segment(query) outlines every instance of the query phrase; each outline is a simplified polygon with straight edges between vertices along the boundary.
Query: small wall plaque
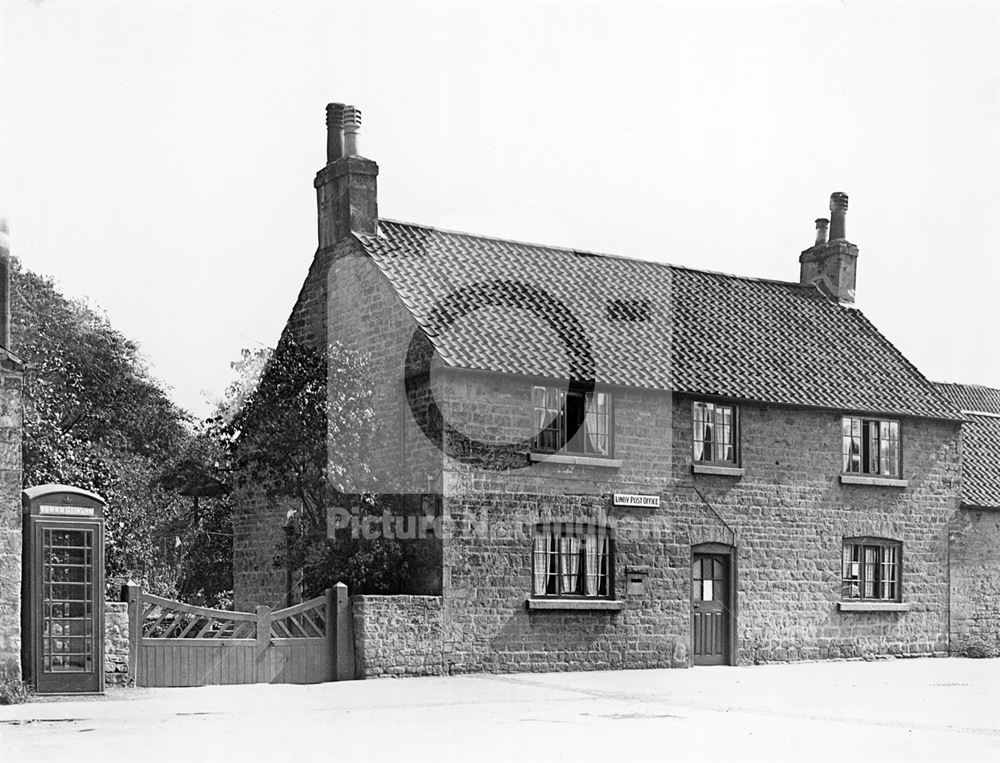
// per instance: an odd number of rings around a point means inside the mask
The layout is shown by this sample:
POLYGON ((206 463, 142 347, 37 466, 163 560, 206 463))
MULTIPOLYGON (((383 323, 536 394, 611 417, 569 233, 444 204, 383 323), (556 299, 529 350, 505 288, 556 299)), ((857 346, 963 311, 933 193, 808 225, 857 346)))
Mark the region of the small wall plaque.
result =
POLYGON ((623 494, 615 493, 613 496, 613 505, 618 506, 640 507, 647 508, 659 508, 660 504, 660 497, 656 495, 628 494, 623 494))

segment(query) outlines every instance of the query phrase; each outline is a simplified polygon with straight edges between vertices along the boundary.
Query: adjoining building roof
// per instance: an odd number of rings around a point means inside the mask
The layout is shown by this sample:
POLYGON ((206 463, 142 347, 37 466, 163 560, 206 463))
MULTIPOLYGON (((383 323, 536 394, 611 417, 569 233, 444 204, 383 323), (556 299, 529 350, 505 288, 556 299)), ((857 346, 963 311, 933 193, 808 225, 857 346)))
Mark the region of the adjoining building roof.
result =
POLYGON ((947 397, 964 413, 986 413, 1000 416, 1000 389, 991 388, 979 385, 947 383, 939 383, 938 386, 947 397))
POLYGON ((957 420, 961 418, 953 406, 858 310, 838 304, 811 286, 695 270, 657 263, 452 232, 381 219, 379 235, 357 237, 426 334, 447 367, 566 379, 576 357, 590 349, 594 379, 599 385, 628 386, 800 406, 957 420))
POLYGON ((976 385, 942 384, 937 385, 962 411, 966 418, 962 432, 962 504, 967 507, 1000 508, 1000 390, 976 385))

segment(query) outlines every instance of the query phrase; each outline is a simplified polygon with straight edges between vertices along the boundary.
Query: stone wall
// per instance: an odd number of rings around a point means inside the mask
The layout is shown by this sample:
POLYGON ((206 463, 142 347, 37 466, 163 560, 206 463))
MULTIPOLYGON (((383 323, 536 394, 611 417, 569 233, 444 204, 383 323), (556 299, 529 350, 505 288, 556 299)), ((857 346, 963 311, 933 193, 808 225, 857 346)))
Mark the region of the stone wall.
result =
MULTIPOLYGON (((948 592, 947 527, 959 503, 960 474, 958 425, 906 419, 901 422, 904 488, 841 484, 841 414, 743 406, 741 412, 744 477, 738 479, 690 474, 690 465, 682 481, 696 488, 737 533, 739 577, 739 658, 741 663, 893 654, 924 655, 948 652, 948 592), (839 610, 842 541, 845 537, 874 536, 902 542, 902 600, 911 608, 906 612, 848 612, 839 610)), ((690 404, 685 401, 675 407, 675 471, 682 475, 684 463, 690 464, 690 404)))
POLYGON ((22 425, 22 376, 20 367, 0 347, 0 672, 21 679, 21 593, 22 562, 21 457, 22 425))
MULTIPOLYGON (((957 508, 960 477, 957 425, 908 419, 903 421, 905 487, 841 485, 841 413, 742 405, 742 477, 692 474, 691 399, 616 389, 615 400, 615 465, 568 463, 501 472, 450 465, 445 475, 444 610, 445 655, 457 671, 551 670, 612 667, 643 668, 687 664, 691 630, 690 569, 693 545, 710 541, 737 547, 737 659, 739 663, 873 656, 944 654, 948 648, 947 524, 957 508), (622 611, 531 611, 524 606, 531 589, 531 532, 537 522, 580 520, 609 526, 615 534, 616 598, 624 605, 622 611), (874 535, 903 543, 902 591, 910 611, 846 612, 839 609, 843 538, 874 535), (623 509, 612 505, 614 492, 656 494, 662 499, 660 509, 623 509), (629 595, 624 584, 627 566, 648 568, 643 594, 629 595)), ((447 397, 455 421, 512 435, 530 427, 529 384, 518 392, 508 381, 462 379, 463 387, 447 397)))
POLYGON ((987 651, 1000 651, 1000 511, 962 509, 956 514, 951 533, 951 645, 953 655, 985 647, 987 651))
POLYGON ((104 640, 104 660, 105 686, 125 686, 134 685, 134 676, 129 676, 129 621, 126 602, 105 602, 104 619, 105 623, 104 640))
POLYGON ((266 605, 275 608, 284 607, 287 601, 288 585, 286 571, 275 567, 275 554, 285 543, 284 526, 288 509, 292 505, 276 504, 268 500, 261 490, 245 483, 238 484, 234 492, 233 541, 234 593, 234 609, 238 611, 253 611, 257 605, 266 605))
POLYGON ((354 637, 356 677, 360 679, 370 678, 439 675, 447 672, 448 667, 442 656, 442 602, 439 596, 388 596, 361 595, 351 597, 354 637))

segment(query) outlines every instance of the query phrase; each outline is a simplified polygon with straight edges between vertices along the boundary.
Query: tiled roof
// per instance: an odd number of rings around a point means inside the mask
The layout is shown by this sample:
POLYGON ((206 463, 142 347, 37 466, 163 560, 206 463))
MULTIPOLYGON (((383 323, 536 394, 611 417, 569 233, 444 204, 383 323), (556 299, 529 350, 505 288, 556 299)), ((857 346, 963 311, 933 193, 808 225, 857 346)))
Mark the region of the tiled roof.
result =
POLYGON ((939 387, 950 400, 962 411, 991 413, 1000 415, 1000 389, 992 388, 978 385, 941 383, 939 387))
POLYGON ((952 419, 959 415, 937 390, 858 310, 841 306, 812 287, 792 283, 734 276, 606 255, 520 243, 382 220, 379 235, 358 238, 427 334, 446 366, 566 379, 572 363, 586 368, 587 347, 591 350, 593 375, 598 384, 640 387, 792 405, 952 419))
POLYGON ((963 425, 962 465, 963 470, 962 505, 973 507, 1000 508, 1000 390, 976 385, 940 384, 940 388, 966 413, 966 421, 963 425))

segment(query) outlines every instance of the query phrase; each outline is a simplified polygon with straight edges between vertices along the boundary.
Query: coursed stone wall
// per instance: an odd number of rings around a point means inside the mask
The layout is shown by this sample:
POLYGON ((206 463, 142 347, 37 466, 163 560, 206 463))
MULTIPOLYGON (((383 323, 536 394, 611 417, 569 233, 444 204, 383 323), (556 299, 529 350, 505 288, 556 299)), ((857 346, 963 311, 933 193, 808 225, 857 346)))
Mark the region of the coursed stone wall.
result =
POLYGON ((285 504, 269 501, 262 490, 251 484, 238 484, 234 492, 234 514, 233 521, 234 609, 238 611, 253 611, 258 604, 282 608, 287 601, 288 585, 286 570, 275 567, 275 556, 285 543, 284 526, 291 503, 285 504))
POLYGON ((407 595, 391 596, 360 595, 351 597, 352 613, 354 627, 356 676, 360 679, 391 677, 441 675, 449 671, 442 654, 442 601, 440 596, 421 596, 407 595))
MULTIPOLYGON (((790 660, 944 654, 948 651, 948 525, 957 508, 960 477, 957 425, 909 419, 903 421, 905 488, 841 485, 841 413, 742 405, 742 477, 692 474, 691 399, 618 389, 615 393, 615 451, 620 467, 560 464, 500 473, 459 467, 445 474, 445 513, 450 522, 444 553, 444 622, 447 656, 456 671, 548 670, 617 667, 639 668, 686 664, 691 639, 690 569, 692 546, 705 541, 735 545, 737 564, 737 659, 740 664, 790 660), (542 521, 605 522, 615 533, 616 596, 625 606, 621 612, 531 611, 524 606, 530 592, 531 527, 542 521), (887 538, 903 543, 902 596, 910 611, 849 612, 839 610, 842 539, 858 536, 887 538), (614 492, 658 494, 660 509, 624 509, 612 506, 614 492), (628 594, 625 581, 628 566, 649 569, 642 595, 628 594)), ((448 398, 454 420, 511 434, 530 430, 529 391, 488 377, 478 382, 463 378, 463 389, 448 398), (468 415, 455 411, 459 405, 471 409, 468 415)))
POLYGON ((960 654, 985 647, 988 654, 1000 651, 1000 511, 962 509, 956 515, 951 534, 951 648, 953 654, 960 654))

